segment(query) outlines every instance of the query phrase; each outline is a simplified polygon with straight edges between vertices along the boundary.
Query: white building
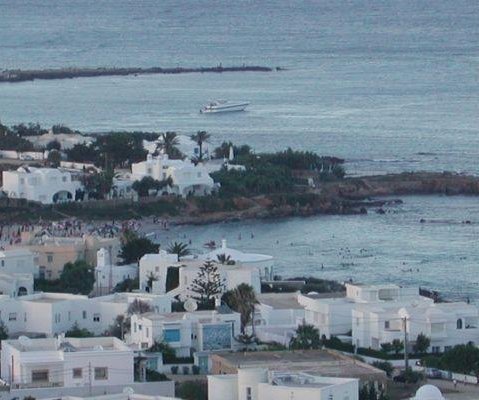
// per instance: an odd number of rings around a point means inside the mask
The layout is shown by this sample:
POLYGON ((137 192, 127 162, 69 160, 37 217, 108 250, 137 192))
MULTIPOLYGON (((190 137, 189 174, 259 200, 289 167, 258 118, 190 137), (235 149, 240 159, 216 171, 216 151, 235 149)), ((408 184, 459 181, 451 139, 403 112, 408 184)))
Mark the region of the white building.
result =
POLYGON ((3 179, 3 189, 10 198, 22 198, 27 200, 40 202, 44 204, 49 204, 74 200, 76 191, 82 187, 81 181, 73 180, 72 173, 53 168, 37 168, 24 166, 19 168, 15 171, 3 171, 2 175, 3 179))
POLYGON ((346 297, 325 299, 316 294, 302 295, 298 297, 299 302, 305 307, 305 322, 317 327, 321 334, 328 338, 332 336, 351 335, 352 344, 358 347, 372 348, 378 350, 383 343, 390 343, 396 339, 403 341, 405 328, 408 334, 411 350, 419 334, 424 334, 431 339, 430 351, 437 352, 444 351, 457 344, 464 344, 470 342, 479 343, 479 311, 476 306, 462 302, 442 303, 435 303, 432 299, 419 295, 419 288, 404 288, 393 284, 377 285, 346 284, 346 297))
MULTIPOLYGON (((193 282, 198 276, 199 272, 205 261, 198 259, 185 259, 178 263, 176 255, 168 254, 164 251, 160 251, 158 254, 147 254, 140 259, 139 267, 140 269, 139 277, 140 290, 158 294, 162 294, 169 293, 174 296, 178 295, 183 299, 193 296, 191 289, 193 282), (175 288, 167 287, 167 281, 169 281, 168 274, 178 276, 175 288)), ((217 264, 220 277, 224 285, 225 291, 236 288, 239 284, 244 283, 252 286, 258 294, 261 292, 260 270, 257 266, 244 265, 240 263, 236 263, 232 265, 217 264)))
POLYGON ((117 284, 129 279, 133 280, 137 278, 139 269, 137 264, 119 265, 113 265, 112 256, 109 250, 102 248, 97 253, 97 264, 95 270, 95 287, 100 294, 104 290, 110 292, 117 284))
POLYGON ((0 250, 0 273, 15 274, 31 274, 38 277, 38 257, 31 251, 27 249, 21 248, 13 248, 6 250, 0 250))
POLYGON ((32 274, 14 274, 0 273, 0 295, 7 295, 13 298, 16 297, 24 296, 29 294, 33 294, 34 288, 34 279, 32 274))
POLYGON ((358 400, 358 380, 350 378, 321 377, 299 372, 270 372, 263 368, 246 368, 240 369, 236 375, 208 375, 208 400, 289 400, 293 399, 310 400, 322 400, 341 399, 358 400))
POLYGON ((15 388, 50 387, 75 387, 90 386, 126 385, 134 381, 133 351, 121 341, 113 337, 77 338, 66 338, 59 336, 58 338, 44 339, 29 339, 23 336, 17 340, 10 340, 2 341, 1 364, 1 378, 15 388))
POLYGON ((206 195, 211 193, 214 188, 214 181, 203 166, 199 164, 195 166, 190 160, 170 160, 166 154, 162 154, 156 157, 149 154, 146 161, 132 164, 132 180, 140 180, 147 176, 159 181, 165 180, 171 177, 173 185, 172 187, 165 187, 165 191, 185 197, 190 194, 195 195, 206 195))
POLYGON ((97 396, 82 397, 76 396, 63 396, 57 400, 182 400, 178 398, 171 396, 172 397, 167 396, 153 395, 136 393, 134 388, 129 387, 125 387, 122 393, 106 394, 101 395, 97 396))
POLYGON ((162 296, 134 293, 119 293, 90 299, 86 296, 63 293, 39 293, 14 299, 5 296, 0 297, 0 318, 5 324, 10 335, 27 334, 41 334, 49 337, 66 332, 76 326, 89 331, 97 335, 103 334, 115 322, 118 315, 126 315, 131 304, 136 300, 140 300, 149 304, 153 311, 166 313, 171 311, 171 299, 167 296, 162 296))
POLYGON ((273 268, 274 262, 274 257, 270 255, 243 252, 239 250, 228 248, 226 239, 222 239, 220 247, 209 252, 199 256, 200 259, 217 261, 219 256, 223 256, 236 263, 238 263, 253 266, 257 268, 260 274, 261 280, 268 281, 273 280, 274 276, 274 272, 273 268))
POLYGON ((293 337, 298 326, 304 322, 305 314, 305 309, 298 301, 298 293, 266 293, 257 295, 258 303, 255 307, 254 323, 256 336, 263 342, 276 342, 288 346, 292 337, 293 337))
POLYGON ((235 338, 240 334, 240 314, 220 307, 218 310, 208 311, 179 312, 164 314, 149 313, 131 316, 131 342, 141 349, 146 349, 152 346, 155 342, 166 342, 174 349, 178 357, 189 357, 195 351, 233 350, 236 346, 235 338))

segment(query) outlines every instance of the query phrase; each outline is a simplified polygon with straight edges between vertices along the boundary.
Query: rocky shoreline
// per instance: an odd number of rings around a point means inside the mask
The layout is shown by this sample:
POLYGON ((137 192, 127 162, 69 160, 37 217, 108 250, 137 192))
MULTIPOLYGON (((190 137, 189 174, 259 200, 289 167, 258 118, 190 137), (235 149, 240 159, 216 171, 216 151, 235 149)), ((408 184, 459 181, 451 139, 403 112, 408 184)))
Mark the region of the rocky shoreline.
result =
MULTIPOLYGON (((38 80, 69 79, 83 77, 118 76, 153 74, 173 74, 196 73, 213 73, 236 72, 272 72, 273 68, 261 66, 246 66, 248 65, 225 67, 220 65, 215 67, 206 67, 188 68, 184 67, 166 68, 157 67, 145 68, 136 67, 130 68, 107 68, 103 67, 97 68, 67 68, 53 69, 31 70, 5 70, 0 72, 0 83, 12 83, 38 80)), ((279 68, 275 68, 278 72, 283 69, 279 68)))
POLYGON ((446 172, 441 173, 427 172, 413 172, 406 173, 348 178, 341 181, 330 182, 322 184, 316 189, 310 192, 296 195, 278 195, 260 196, 252 198, 237 198, 234 203, 238 205, 239 210, 204 213, 191 212, 185 215, 171 218, 171 223, 178 225, 198 225, 225 222, 234 222, 249 219, 283 218, 299 216, 304 217, 325 214, 343 215, 354 214, 367 214, 371 209, 380 214, 385 213, 384 207, 391 207, 403 203, 401 199, 392 197, 411 195, 479 195, 479 177, 446 172), (288 197, 293 199, 293 203, 277 201, 288 197))
POLYGON ((318 215, 338 215, 365 214, 372 211, 383 215, 389 208, 401 203, 400 196, 413 195, 479 195, 479 177, 452 173, 415 172, 407 173, 348 178, 330 182, 319 183, 315 189, 302 188, 290 193, 272 194, 250 197, 238 197, 223 199, 219 196, 204 200, 214 203, 208 210, 203 209, 198 197, 182 200, 175 197, 153 198, 145 198, 136 203, 126 200, 117 200, 97 201, 50 206, 43 206, 38 203, 31 203, 18 199, 0 199, 0 220, 16 223, 41 219, 46 220, 56 220, 71 217, 89 221, 123 220, 140 218, 144 220, 146 226, 150 225, 148 221, 153 217, 167 219, 171 225, 199 225, 247 220, 313 216, 318 215), (176 210, 173 214, 167 210, 176 210))

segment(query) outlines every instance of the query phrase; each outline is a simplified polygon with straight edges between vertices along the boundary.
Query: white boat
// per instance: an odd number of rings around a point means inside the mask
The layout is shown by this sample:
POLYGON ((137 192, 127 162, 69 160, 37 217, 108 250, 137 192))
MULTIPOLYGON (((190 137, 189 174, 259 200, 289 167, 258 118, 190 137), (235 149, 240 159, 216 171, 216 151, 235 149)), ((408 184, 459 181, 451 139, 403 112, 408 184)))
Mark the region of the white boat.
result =
POLYGON ((231 112, 244 111, 249 104, 249 102, 237 102, 227 101, 217 100, 219 101, 214 101, 203 107, 200 111, 200 113, 216 113, 231 112))

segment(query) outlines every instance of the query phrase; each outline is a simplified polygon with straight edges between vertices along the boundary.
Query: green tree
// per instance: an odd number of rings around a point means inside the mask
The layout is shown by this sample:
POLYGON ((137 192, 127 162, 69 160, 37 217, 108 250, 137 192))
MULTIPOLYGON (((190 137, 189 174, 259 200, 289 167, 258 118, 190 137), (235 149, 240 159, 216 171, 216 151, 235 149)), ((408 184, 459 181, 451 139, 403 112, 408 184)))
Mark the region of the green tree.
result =
POLYGON ((190 381, 184 381, 178 384, 176 392, 176 396, 182 399, 187 400, 208 400, 208 394, 207 385, 206 381, 194 380, 190 381))
POLYGON ((171 177, 168 177, 166 180, 160 181, 153 179, 152 177, 146 176, 140 180, 136 181, 132 184, 132 188, 137 192, 139 196, 144 197, 149 196, 149 190, 160 190, 168 186, 172 186, 173 182, 171 177))
POLYGON ((57 150, 50 150, 48 154, 47 160, 50 165, 51 166, 55 168, 59 166, 62 158, 61 157, 61 153, 57 150))
POLYGON ((455 346, 441 357, 441 363, 445 369, 458 373, 479 375, 479 349, 471 343, 455 346))
POLYGON ((161 134, 161 142, 162 142, 161 146, 164 152, 168 155, 170 159, 182 159, 184 156, 178 148, 179 142, 178 135, 174 132, 168 132, 161 134))
POLYGON ((388 361, 374 361, 372 365, 381 370, 385 371, 388 377, 391 377, 392 373, 394 369, 393 365, 388 361))
POLYGON ((72 263, 70 262, 65 265, 60 276, 60 284, 64 291, 77 294, 77 293, 87 295, 92 291, 95 279, 93 267, 83 260, 78 260, 72 263))
POLYGON ((393 351, 396 353, 394 354, 399 354, 404 348, 404 344, 401 340, 397 339, 394 339, 391 343, 393 351))
POLYGON ((130 317, 121 314, 116 317, 114 322, 109 327, 103 336, 113 336, 123 340, 125 333, 130 331, 131 322, 130 317))
POLYGON ((122 245, 120 253, 120 256, 124 264, 138 263, 141 257, 142 257, 146 254, 158 253, 159 245, 153 243, 150 239, 146 238, 140 237, 135 233, 131 231, 129 231, 124 234, 122 241, 122 245))
POLYGON ((199 148, 199 151, 198 160, 201 161, 203 160, 203 144, 209 141, 211 135, 209 134, 205 131, 199 131, 195 134, 191 135, 191 140, 195 141, 199 148))
POLYGON ((98 164, 102 166, 106 169, 113 169, 116 167, 126 167, 130 165, 134 162, 143 161, 146 157, 147 153, 143 146, 143 140, 142 136, 134 133, 122 132, 110 132, 109 134, 98 136, 94 144, 96 151, 98 154, 98 164))
POLYGON ((8 334, 8 329, 5 324, 1 319, 0 321, 0 341, 8 339, 9 335, 8 334))
POLYGON ((319 349, 321 345, 320 334, 318 329, 312 325, 308 324, 302 324, 296 329, 295 336, 291 338, 290 345, 290 349, 319 349))
POLYGON ((191 296, 200 303, 200 306, 214 306, 214 299, 224 291, 224 281, 221 277, 216 264, 213 261, 207 260, 199 269, 198 275, 192 282, 190 289, 195 295, 191 296))
POLYGON ((84 163, 98 163, 99 154, 97 150, 94 145, 88 144, 75 144, 72 148, 64 150, 69 161, 84 163))
POLYGON ((417 337, 416 342, 413 347, 413 351, 416 353, 426 353, 429 347, 431 342, 430 338, 425 335, 421 332, 417 337))
POLYGON ((137 277, 133 279, 128 278, 117 284, 113 290, 113 292, 131 292, 136 289, 139 289, 139 278, 137 277))
POLYGON ((217 261, 222 265, 235 265, 235 261, 231 259, 231 256, 223 253, 224 254, 218 254, 217 257, 217 261))
POLYGON ((144 301, 137 299, 136 299, 128 305, 127 313, 128 315, 139 314, 150 312, 153 310, 150 304, 144 301))
POLYGON ((60 151, 61 149, 61 145, 59 141, 58 140, 54 140, 50 142, 49 142, 46 147, 46 150, 55 150, 60 151))
POLYGON ((393 347, 391 343, 389 342, 385 342, 387 343, 382 343, 381 346, 382 351, 386 352, 384 353, 389 353, 393 351, 393 347))
POLYGON ((235 288, 224 293, 221 299, 233 310, 240 313, 241 317, 241 333, 244 334, 248 324, 253 323, 255 306, 258 302, 255 292, 253 287, 245 283, 242 283, 235 288))
POLYGON ((93 333, 88 330, 84 328, 80 328, 77 322, 75 322, 75 323, 70 330, 68 330, 65 334, 66 337, 83 338, 93 337, 94 335, 93 333))
POLYGON ((170 244, 167 250, 167 252, 171 254, 175 254, 178 256, 178 260, 181 260, 181 258, 186 256, 190 254, 190 251, 187 244, 180 242, 178 242, 174 241, 176 242, 170 244))
POLYGON ((176 354, 174 349, 167 343, 162 341, 160 342, 155 340, 152 346, 145 351, 149 352, 162 353, 164 363, 165 362, 171 361, 176 358, 176 354))

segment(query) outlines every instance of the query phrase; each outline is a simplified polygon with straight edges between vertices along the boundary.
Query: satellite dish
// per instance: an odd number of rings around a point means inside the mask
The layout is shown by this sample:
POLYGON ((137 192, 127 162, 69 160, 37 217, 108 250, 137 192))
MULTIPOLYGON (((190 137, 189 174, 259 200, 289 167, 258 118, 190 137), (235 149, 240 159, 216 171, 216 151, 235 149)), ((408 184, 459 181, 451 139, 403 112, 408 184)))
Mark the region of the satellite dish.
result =
POLYGON ((30 346, 32 342, 30 338, 22 335, 18 339, 19 343, 24 347, 26 347, 30 346))
POLYGON ((190 298, 186 300, 183 306, 186 311, 189 312, 193 312, 197 310, 198 306, 197 302, 194 300, 190 298))
POLYGON ((123 392, 123 394, 129 395, 133 395, 134 393, 134 389, 130 387, 125 387, 122 392, 123 392))

